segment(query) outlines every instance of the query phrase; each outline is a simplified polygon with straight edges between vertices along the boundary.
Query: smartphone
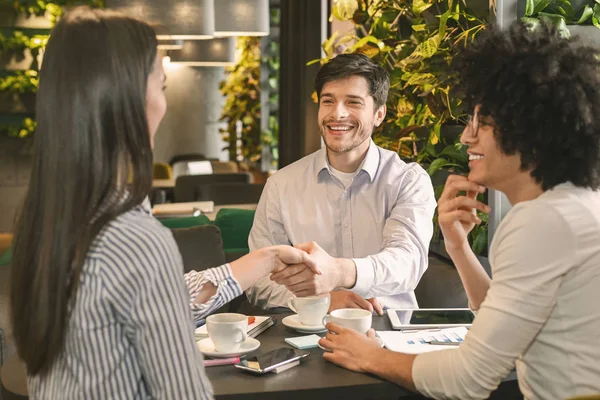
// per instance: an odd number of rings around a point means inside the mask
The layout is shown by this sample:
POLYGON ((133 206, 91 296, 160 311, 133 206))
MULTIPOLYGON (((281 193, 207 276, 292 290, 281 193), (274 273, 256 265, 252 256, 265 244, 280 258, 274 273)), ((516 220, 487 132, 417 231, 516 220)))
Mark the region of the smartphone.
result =
POLYGON ((310 353, 286 347, 282 347, 266 353, 262 354, 243 360, 239 363, 233 365, 237 368, 257 374, 263 374, 271 371, 281 366, 308 356, 310 353))

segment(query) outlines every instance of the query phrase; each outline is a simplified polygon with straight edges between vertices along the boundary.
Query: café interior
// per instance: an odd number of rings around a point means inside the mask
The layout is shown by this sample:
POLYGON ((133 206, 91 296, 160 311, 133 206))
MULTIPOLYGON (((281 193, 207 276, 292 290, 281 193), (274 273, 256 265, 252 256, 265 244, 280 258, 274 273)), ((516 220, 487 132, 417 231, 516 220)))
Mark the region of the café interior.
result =
MULTIPOLYGON (((313 83, 320 67, 340 53, 361 53, 380 61, 392 79, 384 123, 373 132, 374 144, 396 153, 405 163, 417 162, 428 173, 438 196, 449 173, 468 171, 466 154, 451 151, 464 127, 466 114, 452 114, 452 99, 438 95, 451 89, 453 82, 445 78, 439 59, 451 60, 460 50, 460 41, 472 39, 489 24, 506 26, 523 15, 525 2, 475 0, 452 5, 453 0, 111 0, 45 1, 13 0, 0 3, 0 252, 0 346, 1 384, 0 400, 28 399, 27 375, 12 338, 9 315, 11 251, 15 218, 28 187, 35 136, 35 102, 39 72, 43 67, 44 48, 56 22, 75 5, 114 9, 153 24, 165 73, 167 110, 153 141, 153 185, 148 195, 154 217, 172 232, 182 257, 184 272, 201 271, 235 261, 251 251, 247 242, 266 181, 281 169, 324 147, 317 121, 318 107, 313 83), (410 56, 428 47, 425 42, 439 34, 445 43, 415 63, 410 56), (439 14, 455 8, 455 30, 439 24, 439 14)), ((424 397, 376 376, 349 371, 324 361, 320 344, 306 349, 309 355, 288 368, 258 376, 224 364, 204 364, 216 399, 391 399, 424 397)), ((444 247, 444 241, 434 219, 427 268, 414 291, 419 308, 438 309, 469 308, 468 299, 458 273, 444 247)), ((261 346, 245 353, 246 357, 286 347, 293 348, 287 340, 313 333, 323 336, 325 331, 295 329, 287 317, 293 314, 291 308, 258 309, 242 294, 215 312, 247 315, 254 330, 247 333, 261 346)), ((471 246, 489 275, 488 249, 499 223, 511 206, 501 193, 490 190, 485 199, 495 212, 471 236, 471 246)), ((490 396, 495 399, 523 399, 515 374, 512 370, 490 396)), ((393 331, 387 314, 373 316, 371 326, 377 331, 393 331)), ((594 26, 572 25, 589 42, 600 41, 594 26)), ((196 338, 207 362, 221 359, 199 344, 208 336, 197 328, 196 338)))

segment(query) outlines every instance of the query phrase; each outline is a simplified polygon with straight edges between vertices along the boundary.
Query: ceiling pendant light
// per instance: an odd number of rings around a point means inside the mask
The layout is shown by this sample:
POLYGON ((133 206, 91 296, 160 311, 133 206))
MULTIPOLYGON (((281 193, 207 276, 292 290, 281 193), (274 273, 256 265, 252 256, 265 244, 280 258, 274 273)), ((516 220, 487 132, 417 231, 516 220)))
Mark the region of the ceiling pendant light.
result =
POLYGON ((231 66, 235 65, 235 38, 215 38, 210 40, 203 40, 185 41, 181 50, 169 51, 170 60, 171 64, 175 64, 200 67, 212 67, 231 66))
POLYGON ((269 33, 269 18, 270 14, 269 5, 269 0, 215 0, 215 31, 214 36, 219 37, 244 36, 267 36, 269 33))
POLYGON ((106 0, 106 7, 117 10, 131 16, 153 24, 159 25, 166 32, 157 35, 157 39, 177 39, 184 40, 207 39, 212 38, 214 34, 215 11, 214 6, 215 0, 106 0))

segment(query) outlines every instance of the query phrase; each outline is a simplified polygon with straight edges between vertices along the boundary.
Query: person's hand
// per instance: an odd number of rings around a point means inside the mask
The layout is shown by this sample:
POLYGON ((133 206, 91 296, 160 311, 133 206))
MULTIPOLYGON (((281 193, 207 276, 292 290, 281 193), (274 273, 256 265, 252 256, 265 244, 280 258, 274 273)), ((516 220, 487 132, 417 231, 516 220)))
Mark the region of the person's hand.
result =
POLYGON ((324 359, 347 369, 359 372, 367 372, 369 363, 377 362, 378 351, 381 347, 381 342, 375 335, 375 331, 371 328, 365 336, 351 329, 345 328, 335 324, 330 323, 325 326, 329 331, 325 337, 319 340, 318 344, 330 351, 323 354, 324 359))
POLYGON ((321 271, 317 267, 315 261, 310 257, 306 251, 293 247, 285 245, 277 245, 266 248, 265 250, 268 251, 271 257, 271 267, 270 272, 275 274, 285 270, 290 265, 301 266, 311 274, 321 275, 321 271))
POLYGON ((281 285, 283 285, 298 297, 303 297, 323 294, 331 291, 340 285, 340 277, 344 272, 341 266, 338 262, 340 260, 330 256, 330 255, 314 242, 310 242, 297 245, 295 247, 308 253, 310 259, 314 264, 316 269, 323 273, 319 275, 314 273, 314 268, 309 269, 305 263, 295 265, 291 265, 284 269, 272 274, 270 279, 281 285))
POLYGON ((491 212, 489 206, 477 200, 477 194, 485 192, 485 187, 467 179, 467 177, 456 175, 450 175, 447 180, 443 191, 438 202, 438 220, 444 239, 445 245, 447 249, 457 249, 462 248, 468 243, 467 236, 476 224, 480 224, 481 220, 477 216, 477 210, 487 213, 491 212), (466 195, 457 196, 460 192, 466 192, 466 195))
POLYGON ((383 315, 383 305, 375 298, 364 299, 359 295, 353 292, 345 290, 332 291, 330 294, 331 301, 329 311, 330 312, 337 309, 350 308, 359 308, 367 310, 371 312, 376 311, 378 315, 383 315))

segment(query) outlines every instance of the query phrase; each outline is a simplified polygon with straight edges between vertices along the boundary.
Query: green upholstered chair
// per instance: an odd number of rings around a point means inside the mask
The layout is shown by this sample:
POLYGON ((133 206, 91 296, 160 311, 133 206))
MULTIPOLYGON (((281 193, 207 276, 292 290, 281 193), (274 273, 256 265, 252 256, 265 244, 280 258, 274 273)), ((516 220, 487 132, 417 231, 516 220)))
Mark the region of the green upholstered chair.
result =
POLYGON ((228 261, 232 261, 228 254, 235 253, 238 257, 249 252, 248 243, 249 234, 252 227, 255 214, 255 210, 249 210, 230 208, 221 208, 216 216, 214 223, 221 231, 223 241, 223 245, 228 261))

